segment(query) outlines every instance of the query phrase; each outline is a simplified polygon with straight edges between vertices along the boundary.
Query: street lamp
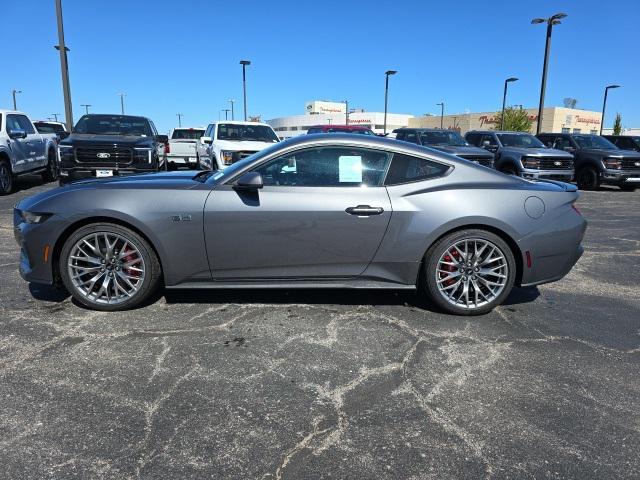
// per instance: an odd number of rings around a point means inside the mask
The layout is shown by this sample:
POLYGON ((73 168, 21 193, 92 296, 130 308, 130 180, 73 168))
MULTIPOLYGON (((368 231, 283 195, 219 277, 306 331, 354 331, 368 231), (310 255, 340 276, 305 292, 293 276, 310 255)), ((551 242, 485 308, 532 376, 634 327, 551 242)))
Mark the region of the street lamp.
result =
POLYGON ((14 90, 16 89, 12 90, 13 102, 13 109, 16 110, 17 110, 16 94, 22 93, 22 91, 20 90, 14 90))
POLYGON ((383 131, 384 135, 386 135, 387 121, 387 114, 388 96, 389 75, 394 75, 398 72, 394 70, 389 70, 385 72, 385 90, 384 113, 384 124, 383 131))
POLYGON ((604 98, 603 103, 602 116, 600 128, 600 133, 598 134, 602 135, 604 121, 605 119, 605 112, 608 93, 608 90, 611 89, 619 88, 620 86, 621 85, 617 85, 613 84, 615 85, 610 85, 605 88, 604 98))
POLYGON ((221 110, 224 111, 225 115, 225 120, 228 120, 228 114, 230 111, 230 109, 225 109, 221 110))
POLYGON ((247 112, 246 89, 246 66, 250 65, 251 63, 250 61, 246 60, 241 60, 240 63, 242 65, 243 87, 243 97, 244 117, 244 121, 247 121, 247 112))
POLYGON ((124 103, 124 97, 127 95, 124 93, 118 93, 119 97, 120 95, 121 105, 121 114, 123 115, 125 114, 124 103))
POLYGON ((181 128, 181 119, 183 116, 183 114, 179 113, 176 114, 176 115, 178 118, 179 128, 181 128))
POLYGON ((349 125, 349 104, 348 100, 344 100, 343 103, 345 103, 345 119, 346 125, 349 125))
POLYGON ((57 122, 58 120, 58 115, 61 115, 58 113, 54 113, 50 114, 54 117, 54 121, 57 122))
POLYGON ((59 52, 61 67, 62 81, 65 110, 65 115, 67 130, 71 131, 73 127, 73 117, 69 78, 67 53, 69 50, 65 44, 62 9, 62 0, 56 0, 56 11, 58 35, 58 45, 54 46, 59 52))
POLYGON ((229 101, 231 105, 231 119, 233 122, 234 118, 234 104, 235 100, 233 99, 229 99, 229 101))
POLYGON ((438 103, 435 105, 441 106, 441 123, 440 128, 443 129, 443 125, 444 107, 445 106, 444 102, 440 102, 442 103, 438 103))
POLYGON ((541 87, 537 128, 537 134, 541 133, 542 120, 543 114, 544 99, 546 87, 546 83, 551 40, 552 30, 553 26, 561 23, 561 19, 567 17, 567 14, 563 13, 559 13, 547 18, 536 18, 531 21, 532 24, 536 24, 547 23, 546 42, 541 87))
POLYGON ((514 77, 510 77, 505 80, 504 85, 503 102, 502 106, 501 125, 500 130, 504 130, 504 118, 506 101, 507 93, 508 83, 518 81, 518 78, 514 77))
POLYGON ((86 114, 90 113, 89 112, 89 107, 93 105, 90 104, 81 104, 81 106, 85 107, 86 114))

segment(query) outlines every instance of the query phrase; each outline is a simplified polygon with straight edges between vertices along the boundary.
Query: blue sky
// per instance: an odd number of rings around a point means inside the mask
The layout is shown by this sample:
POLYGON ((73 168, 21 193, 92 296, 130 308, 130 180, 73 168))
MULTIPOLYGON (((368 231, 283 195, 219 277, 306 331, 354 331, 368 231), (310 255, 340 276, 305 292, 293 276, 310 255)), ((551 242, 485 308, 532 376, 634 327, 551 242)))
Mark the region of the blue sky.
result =
MULTIPOLYGON (((504 78, 515 75, 521 80, 511 86, 508 103, 537 106, 545 35, 544 25, 530 25, 531 18, 565 12, 569 15, 554 31, 546 105, 561 105, 564 97, 578 98, 578 108, 601 110, 604 85, 616 83, 623 87, 610 92, 605 125, 611 125, 615 112, 621 112, 626 127, 640 127, 640 64, 638 55, 640 0, 622 0, 607 4, 598 0, 440 1, 334 1, 201 1, 63 0, 75 120, 85 111, 80 105, 89 102, 93 113, 120 112, 118 92, 126 92, 126 112, 150 116, 162 132, 177 124, 176 112, 184 113, 183 125, 203 125, 218 118, 220 110, 229 106, 227 99, 236 98, 236 119, 242 109, 241 58, 253 61, 248 68, 248 112, 266 118, 303 113, 304 102, 313 99, 349 100, 351 106, 373 111, 383 111, 384 71, 391 68, 400 72, 390 80, 389 111, 416 114, 440 111, 435 104, 444 100, 447 113, 499 110, 504 78)), ((54 0, 23 0, 3 4, 0 37, 4 46, 2 74, 0 78, 0 108, 11 108, 11 89, 20 89, 18 107, 37 119, 64 112, 58 57, 53 45, 57 43, 54 0)))

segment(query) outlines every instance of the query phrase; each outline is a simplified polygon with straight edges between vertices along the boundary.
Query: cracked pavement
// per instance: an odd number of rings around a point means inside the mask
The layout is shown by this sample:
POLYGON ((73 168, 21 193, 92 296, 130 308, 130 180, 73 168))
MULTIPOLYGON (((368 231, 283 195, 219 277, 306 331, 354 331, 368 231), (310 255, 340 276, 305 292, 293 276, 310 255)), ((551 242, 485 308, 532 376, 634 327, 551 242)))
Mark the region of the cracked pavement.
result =
POLYGON ((76 306, 64 292, 23 282, 17 273, 18 250, 12 235, 12 206, 21 198, 50 187, 31 177, 20 180, 21 191, 0 199, 0 455, 4 479, 83 478, 114 479, 145 478, 313 479, 318 478, 396 479, 523 478, 607 479, 640 477, 640 239, 639 194, 612 189, 583 193, 578 206, 589 221, 584 256, 564 280, 537 288, 515 289, 505 304, 482 318, 458 318, 433 312, 409 293, 345 291, 208 291, 166 292, 145 308, 123 313, 94 313, 76 306))

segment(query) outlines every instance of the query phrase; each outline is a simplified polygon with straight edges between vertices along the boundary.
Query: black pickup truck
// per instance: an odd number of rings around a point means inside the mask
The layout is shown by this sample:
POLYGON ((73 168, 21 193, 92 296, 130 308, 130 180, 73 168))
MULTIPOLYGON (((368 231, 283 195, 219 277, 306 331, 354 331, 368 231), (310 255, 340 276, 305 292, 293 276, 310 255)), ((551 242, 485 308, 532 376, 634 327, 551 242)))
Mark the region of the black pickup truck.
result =
POLYGON ((574 154, 575 177, 578 187, 582 190, 597 190, 601 184, 615 185, 624 190, 633 191, 640 186, 640 153, 629 150, 622 150, 605 138, 594 134, 542 133, 537 136, 546 146, 574 154))
POLYGON ((79 179, 108 177, 138 173, 156 172, 166 168, 165 146, 168 142, 167 135, 159 135, 152 121, 147 118, 138 116, 98 114, 89 114, 81 117, 70 135, 58 144, 60 185, 79 179))

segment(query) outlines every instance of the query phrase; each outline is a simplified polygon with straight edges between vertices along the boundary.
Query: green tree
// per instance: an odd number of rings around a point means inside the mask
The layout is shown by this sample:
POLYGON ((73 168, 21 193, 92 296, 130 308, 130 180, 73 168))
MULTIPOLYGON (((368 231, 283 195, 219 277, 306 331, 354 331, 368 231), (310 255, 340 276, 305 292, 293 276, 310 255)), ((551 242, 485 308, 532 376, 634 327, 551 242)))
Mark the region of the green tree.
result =
POLYGON ((493 128, 497 130, 503 129, 507 131, 518 131, 527 132, 531 131, 533 121, 530 119, 527 111, 521 108, 511 107, 507 107, 504 112, 504 126, 502 126, 502 112, 498 112, 495 117, 496 122, 493 128))
POLYGON ((622 131, 622 122, 620 113, 617 113, 615 119, 613 127, 613 135, 621 135, 622 131))

